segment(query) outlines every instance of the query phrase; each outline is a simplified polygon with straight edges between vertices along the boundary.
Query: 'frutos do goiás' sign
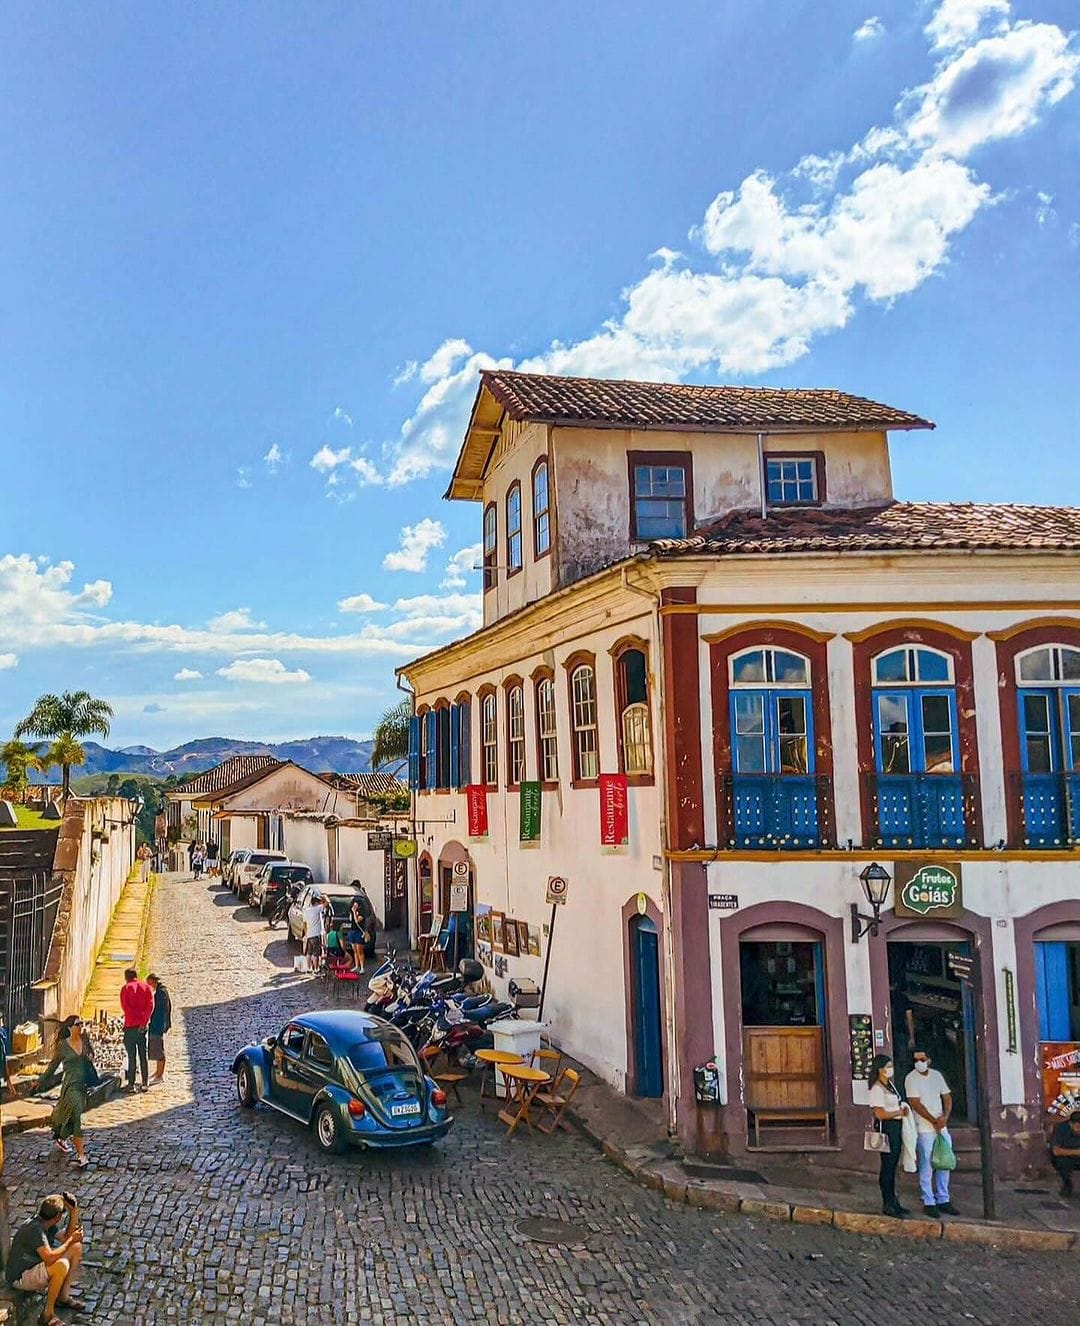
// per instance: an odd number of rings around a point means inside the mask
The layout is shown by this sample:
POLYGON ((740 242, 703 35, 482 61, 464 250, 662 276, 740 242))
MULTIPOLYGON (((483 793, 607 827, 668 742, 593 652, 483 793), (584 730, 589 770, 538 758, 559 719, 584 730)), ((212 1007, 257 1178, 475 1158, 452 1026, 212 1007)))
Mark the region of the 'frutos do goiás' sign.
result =
POLYGON ((898 862, 896 866, 894 911, 897 916, 919 918, 930 916, 936 918, 959 918, 963 913, 961 866, 959 862, 939 863, 898 862))

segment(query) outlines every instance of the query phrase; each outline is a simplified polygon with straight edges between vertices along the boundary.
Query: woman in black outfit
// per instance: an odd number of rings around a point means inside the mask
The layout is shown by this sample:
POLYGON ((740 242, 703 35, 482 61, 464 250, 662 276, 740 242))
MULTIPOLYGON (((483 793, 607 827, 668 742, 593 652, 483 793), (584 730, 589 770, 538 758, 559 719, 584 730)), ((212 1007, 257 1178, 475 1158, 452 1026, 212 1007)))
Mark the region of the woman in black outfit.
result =
POLYGON ((891 1056, 879 1054, 872 1060, 868 1103, 880 1129, 888 1139, 889 1151, 880 1153, 879 1187, 881 1192, 884 1214, 902 1219, 909 1212, 898 1203, 896 1192, 896 1171, 901 1158, 902 1140, 902 1120, 909 1107, 902 1099, 893 1081, 894 1068, 891 1056))

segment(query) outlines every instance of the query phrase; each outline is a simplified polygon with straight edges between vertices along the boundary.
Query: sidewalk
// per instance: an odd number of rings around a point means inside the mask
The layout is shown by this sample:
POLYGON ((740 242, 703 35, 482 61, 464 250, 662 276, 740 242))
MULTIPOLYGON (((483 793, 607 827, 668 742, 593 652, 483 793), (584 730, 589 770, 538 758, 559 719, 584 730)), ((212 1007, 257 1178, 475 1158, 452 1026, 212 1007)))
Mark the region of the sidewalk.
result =
POLYGON ((962 1218, 930 1219, 923 1215, 914 1175, 898 1174, 901 1200, 912 1212, 905 1221, 881 1216, 876 1171, 856 1172, 827 1169, 778 1153, 750 1153, 739 1166, 708 1162, 685 1154, 668 1136, 666 1114, 660 1101, 647 1101, 625 1097, 577 1064, 582 1080, 568 1113, 579 1128, 609 1158, 642 1185, 662 1192, 674 1201, 723 1212, 788 1222, 830 1225, 851 1232, 924 1240, 933 1239, 1045 1251, 1080 1250, 1080 1196, 1071 1200, 1057 1197, 1057 1179, 1001 1181, 996 1184, 996 1221, 983 1221, 980 1174, 957 1170, 952 1178, 951 1197, 962 1218))
MULTIPOLYGON (((129 879, 119 899, 99 954, 81 1012, 84 1018, 90 1019, 101 1009, 111 1018, 120 1014, 119 994, 125 968, 132 965, 139 966, 145 955, 146 934, 155 878, 147 882, 134 878, 129 879)), ((24 1098, 3 1104, 2 1110, 2 1132, 7 1135, 46 1125, 55 1102, 24 1098)))

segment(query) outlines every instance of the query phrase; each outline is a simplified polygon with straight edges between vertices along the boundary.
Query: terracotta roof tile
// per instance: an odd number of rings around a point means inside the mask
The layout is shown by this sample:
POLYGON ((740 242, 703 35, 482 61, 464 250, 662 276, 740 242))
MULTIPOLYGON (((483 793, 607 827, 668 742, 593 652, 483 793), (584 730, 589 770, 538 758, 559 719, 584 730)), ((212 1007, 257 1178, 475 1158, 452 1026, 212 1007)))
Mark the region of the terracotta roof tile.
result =
POLYGON ((250 755, 233 757, 203 772, 180 788, 174 789, 174 793, 182 794, 184 800, 189 800, 192 795, 200 795, 220 790, 279 763, 275 757, 268 755, 250 755))
POLYGON ((514 419, 585 424, 608 427, 671 428, 726 431, 761 428, 933 428, 934 424, 913 414, 833 389, 784 389, 735 386, 718 386, 578 378, 489 370, 482 375, 482 383, 514 419))
POLYGON ((325 781, 340 789, 354 792, 363 797, 374 795, 382 795, 407 790, 406 784, 396 777, 383 772, 337 773, 330 772, 319 774, 325 781))
POLYGON ((758 512, 737 511, 684 539, 658 540, 649 546, 660 556, 862 551, 975 549, 990 550, 1057 550, 1080 549, 1080 508, 997 504, 900 503, 861 509, 772 509, 764 519, 758 512))

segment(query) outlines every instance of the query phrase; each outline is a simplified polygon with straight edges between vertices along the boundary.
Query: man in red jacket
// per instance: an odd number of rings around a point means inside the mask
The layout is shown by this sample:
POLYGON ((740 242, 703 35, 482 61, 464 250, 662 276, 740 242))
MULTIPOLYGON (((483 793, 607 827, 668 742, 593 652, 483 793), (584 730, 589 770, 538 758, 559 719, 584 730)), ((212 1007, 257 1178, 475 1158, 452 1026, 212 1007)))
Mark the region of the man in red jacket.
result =
POLYGON ((147 1090, 148 1078, 147 1032, 154 1007, 154 992, 147 982, 139 980, 137 971, 133 968, 127 968, 124 973, 125 983, 120 992, 120 1001, 124 1016, 124 1044, 127 1055, 127 1083, 124 1090, 129 1093, 135 1091, 136 1065, 136 1053, 138 1054, 142 1091, 147 1090))

